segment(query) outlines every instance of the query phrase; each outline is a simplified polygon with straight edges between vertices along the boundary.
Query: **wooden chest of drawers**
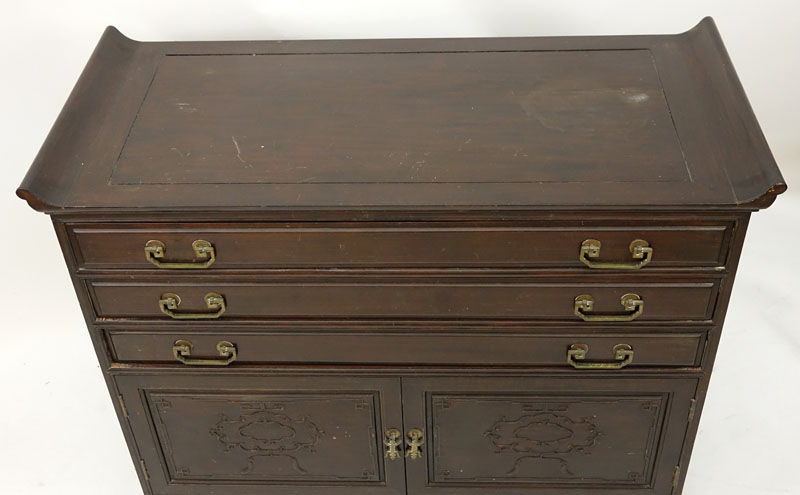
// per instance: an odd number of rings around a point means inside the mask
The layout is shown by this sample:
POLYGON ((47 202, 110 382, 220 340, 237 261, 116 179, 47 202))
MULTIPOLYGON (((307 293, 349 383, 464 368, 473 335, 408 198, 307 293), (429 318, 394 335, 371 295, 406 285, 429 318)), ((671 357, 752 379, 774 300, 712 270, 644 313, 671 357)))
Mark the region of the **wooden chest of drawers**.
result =
POLYGON ((711 19, 685 34, 665 36, 341 41, 137 43, 108 28, 17 194, 51 216, 144 490, 153 494, 597 494, 669 494, 681 491, 750 213, 768 206, 786 189, 711 19))

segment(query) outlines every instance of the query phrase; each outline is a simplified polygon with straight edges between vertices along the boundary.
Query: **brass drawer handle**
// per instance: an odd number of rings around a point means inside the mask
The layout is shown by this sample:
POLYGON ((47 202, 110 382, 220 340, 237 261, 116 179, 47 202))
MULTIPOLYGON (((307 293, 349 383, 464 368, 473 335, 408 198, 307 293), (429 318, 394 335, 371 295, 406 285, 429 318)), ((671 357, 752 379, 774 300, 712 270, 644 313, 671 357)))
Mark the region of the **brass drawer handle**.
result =
POLYGON ((209 313, 179 313, 175 311, 181 303, 181 299, 177 294, 171 293, 164 293, 158 301, 160 310, 165 314, 175 319, 210 319, 219 318, 226 310, 226 303, 222 295, 214 293, 207 293, 204 297, 207 307, 217 311, 209 313))
POLYGON ((423 456, 423 452, 421 447, 424 442, 423 433, 420 429, 415 428, 408 431, 407 435, 408 439, 407 444, 407 448, 405 456, 413 460, 423 456))
POLYGON ((580 362, 585 359, 588 352, 588 345, 584 344, 572 344, 567 352, 567 362, 577 369, 620 369, 632 363, 634 356, 634 352, 631 346, 626 344, 618 344, 613 349, 615 358, 615 362, 580 362))
POLYGON ((192 243, 192 247, 195 253, 195 261, 191 262, 167 262, 160 259, 164 257, 166 251, 166 247, 164 243, 158 240, 151 240, 146 243, 144 250, 147 261, 159 268, 166 269, 202 269, 207 268, 215 262, 215 250, 213 246, 209 241, 201 240, 196 240, 192 243))
POLYGON ((579 253, 579 260, 589 267, 595 269, 640 269, 652 260, 653 249, 646 240, 637 239, 631 242, 629 249, 634 259, 641 260, 627 263, 603 262, 597 262, 590 259, 599 257, 601 245, 600 241, 593 239, 588 239, 582 242, 579 253))
POLYGON ((393 460, 397 459, 401 457, 402 433, 397 429, 391 428, 386 430, 384 443, 385 447, 384 457, 393 460))
POLYGON ((173 354, 175 358, 183 364, 190 365, 224 366, 228 365, 237 359, 237 351, 235 345, 227 341, 221 341, 217 343, 216 348, 219 354, 223 359, 198 359, 190 358, 192 346, 192 342, 185 340, 176 340, 173 346, 173 354))
POLYGON ((644 302, 637 294, 629 293, 623 295, 620 300, 621 304, 628 313, 620 314, 587 314, 593 310, 594 302, 592 295, 580 295, 575 298, 574 305, 574 314, 585 321, 596 322, 614 322, 631 321, 643 314, 644 302))

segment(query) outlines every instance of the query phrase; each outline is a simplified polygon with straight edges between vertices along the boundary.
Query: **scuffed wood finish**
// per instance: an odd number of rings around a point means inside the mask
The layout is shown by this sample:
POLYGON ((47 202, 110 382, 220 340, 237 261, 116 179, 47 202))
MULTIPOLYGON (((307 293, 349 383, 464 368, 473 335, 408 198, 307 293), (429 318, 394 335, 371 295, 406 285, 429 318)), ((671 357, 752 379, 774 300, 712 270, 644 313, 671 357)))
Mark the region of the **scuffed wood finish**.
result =
POLYGON ((769 206, 785 187, 713 23, 709 18, 681 35, 616 37, 137 43, 108 28, 17 193, 52 219, 143 490, 148 495, 257 494, 296 495, 541 494, 678 495, 683 485, 751 211, 769 206), (592 295, 595 313, 624 315, 620 297, 631 292, 641 297, 645 310, 633 321, 589 322, 575 315, 575 296, 592 295), (587 238, 602 243, 598 263, 634 263, 630 242, 641 238, 654 250, 641 269, 591 268, 578 259, 587 238), (209 241, 215 261, 204 269, 158 268, 146 258, 144 246, 155 239, 167 247, 162 262, 204 262, 191 250, 194 240, 209 241), (207 293, 220 294, 226 309, 217 319, 173 319, 159 308, 166 293, 180 296, 177 314, 214 312, 203 301, 207 293), (566 359, 573 344, 588 346, 585 362, 609 365, 604 369, 575 369, 566 359), (633 350, 633 361, 619 369, 614 349, 623 344, 633 350), (178 341, 191 342, 190 360, 176 358, 178 341), (219 355, 220 341, 237 352, 219 355), (192 366, 191 359, 226 361, 192 366))
POLYGON ((690 178, 649 50, 556 51, 517 51, 332 54, 236 54, 189 56, 174 54, 163 57, 110 178, 112 185, 197 184, 440 184, 564 182, 563 169, 571 169, 570 182, 617 181, 639 183, 654 180, 640 162, 663 170, 662 182, 689 182, 690 178), (597 156, 613 142, 616 149, 604 160, 597 156))
POLYGON ((112 27, 107 30, 18 193, 39 210, 146 209, 222 210, 239 208, 341 210, 531 209, 618 208, 756 208, 768 205, 785 187, 711 19, 684 34, 670 36, 270 42, 140 43, 127 39, 112 27))

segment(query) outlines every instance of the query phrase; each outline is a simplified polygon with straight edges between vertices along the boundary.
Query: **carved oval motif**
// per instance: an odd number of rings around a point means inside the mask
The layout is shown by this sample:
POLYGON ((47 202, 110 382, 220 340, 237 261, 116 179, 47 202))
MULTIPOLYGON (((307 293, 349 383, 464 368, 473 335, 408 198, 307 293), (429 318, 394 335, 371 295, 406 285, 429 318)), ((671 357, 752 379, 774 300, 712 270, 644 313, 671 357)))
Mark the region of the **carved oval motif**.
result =
POLYGON ((518 429, 514 435, 518 438, 543 443, 551 443, 570 438, 573 434, 572 431, 558 424, 551 423, 532 423, 518 429))
POLYGON ((584 448, 593 445, 598 435, 595 425, 584 419, 580 421, 574 421, 568 417, 550 413, 541 413, 532 415, 526 415, 514 420, 502 419, 496 422, 486 434, 499 451, 505 451, 510 450, 515 452, 545 454, 565 453, 577 448, 584 448))
POLYGON ((278 442, 284 439, 291 438, 294 434, 294 430, 287 426, 265 418, 256 422, 253 422, 240 428, 240 432, 242 436, 248 437, 258 441, 271 442, 278 442))
POLYGON ((318 441, 322 432, 316 425, 305 418, 293 419, 285 415, 264 411, 251 414, 246 414, 230 421, 224 414, 209 432, 230 449, 237 447, 245 451, 295 451, 302 448, 311 449, 318 441))

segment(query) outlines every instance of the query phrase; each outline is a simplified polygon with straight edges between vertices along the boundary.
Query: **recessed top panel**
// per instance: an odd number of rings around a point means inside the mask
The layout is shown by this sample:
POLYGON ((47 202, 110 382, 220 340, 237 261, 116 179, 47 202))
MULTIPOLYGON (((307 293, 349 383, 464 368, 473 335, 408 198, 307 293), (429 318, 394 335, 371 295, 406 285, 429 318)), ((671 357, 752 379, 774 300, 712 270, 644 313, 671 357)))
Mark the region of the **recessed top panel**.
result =
POLYGON ((110 181, 114 184, 221 184, 479 183, 691 181, 650 50, 581 50, 577 51, 547 51, 336 54, 291 54, 167 56, 162 60, 126 140, 110 181))

